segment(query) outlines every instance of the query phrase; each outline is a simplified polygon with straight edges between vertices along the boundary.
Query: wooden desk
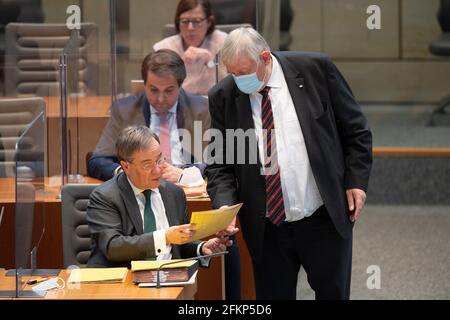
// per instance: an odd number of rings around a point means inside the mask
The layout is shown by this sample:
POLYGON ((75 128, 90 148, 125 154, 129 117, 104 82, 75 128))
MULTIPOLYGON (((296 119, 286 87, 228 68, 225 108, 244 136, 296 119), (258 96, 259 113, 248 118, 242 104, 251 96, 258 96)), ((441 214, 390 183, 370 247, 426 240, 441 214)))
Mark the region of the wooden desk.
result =
MULTIPOLYGON (((2 268, 0 268, 0 291, 14 291, 15 289, 15 279, 16 278, 12 277, 13 279, 11 280, 4 277, 6 270, 2 268)), ((12 300, 12 297, 0 297, 0 300, 12 300)))
MULTIPOLYGON (((67 280, 69 276, 69 272, 63 269, 59 275, 66 283, 65 288, 61 289, 50 290, 42 299, 61 300, 73 300, 77 299, 94 300, 126 300, 130 299, 135 300, 174 300, 178 299, 183 300, 192 300, 197 290, 197 283, 182 287, 164 287, 159 289, 153 288, 140 288, 132 282, 132 278, 131 271, 128 272, 127 277, 124 283, 104 284, 67 284, 67 280)), ((0 271, 0 290, 14 290, 15 286, 15 277, 5 277, 5 271, 0 271)), ((24 290, 31 290, 32 286, 24 285, 24 290)), ((31 278, 29 277, 23 277, 24 282, 31 278)), ((13 298, 16 299, 24 299, 22 298, 13 298)))
MULTIPOLYGON (((64 268, 63 255, 62 232, 61 201, 57 197, 60 187, 56 185, 50 186, 47 178, 43 203, 38 204, 34 219, 36 226, 42 226, 45 220, 46 231, 41 241, 37 256, 38 268, 64 268)), ((14 268, 15 264, 15 218, 15 191, 13 178, 0 178, 0 205, 5 207, 3 221, 0 227, 0 267, 9 268, 14 268)), ((222 264, 220 258, 214 258, 209 269, 200 268, 198 276, 198 290, 195 298, 201 300, 222 300, 222 264)), ((241 259, 242 299, 251 299, 255 298, 250 254, 240 231, 237 236, 241 259)), ((207 210, 211 209, 210 199, 188 199, 188 208, 190 212, 207 210)), ((33 231, 33 239, 35 244, 41 230, 37 227, 33 231)), ((98 179, 86 178, 86 183, 100 183, 98 179)))

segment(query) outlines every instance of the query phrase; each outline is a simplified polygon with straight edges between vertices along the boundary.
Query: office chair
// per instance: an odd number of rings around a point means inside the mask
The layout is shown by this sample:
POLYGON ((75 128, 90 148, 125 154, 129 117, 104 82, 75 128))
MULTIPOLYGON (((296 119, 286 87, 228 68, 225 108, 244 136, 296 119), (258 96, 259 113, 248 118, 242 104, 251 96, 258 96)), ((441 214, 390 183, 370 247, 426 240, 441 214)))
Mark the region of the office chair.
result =
MULTIPOLYGON (((252 27, 252 25, 248 23, 244 23, 240 24, 226 24, 216 25, 215 28, 219 30, 224 32, 229 33, 234 30, 241 27, 252 27)), ((167 24, 163 27, 162 32, 162 37, 164 38, 177 34, 174 24, 167 24)))
POLYGON ((76 265, 81 267, 85 267, 89 258, 91 239, 86 219, 86 211, 90 194, 97 185, 89 184, 67 184, 61 189, 62 213, 62 227, 63 237, 64 265, 66 268, 72 265, 76 265))
MULTIPOLYGON (((24 95, 59 96, 59 57, 70 42, 72 31, 67 28, 65 24, 25 23, 10 23, 6 26, 5 39, 5 95, 16 96, 24 95)), ((80 92, 95 95, 97 91, 97 26, 92 23, 82 23, 79 35, 75 39, 79 48, 75 57, 75 52, 70 56, 78 59, 78 65, 74 60, 70 67, 79 72, 74 75, 70 72, 68 82, 74 82, 80 92), (76 75, 76 80, 71 79, 76 75)))
MULTIPOLYGON (((438 20, 441 28, 443 32, 441 36, 430 45, 430 52, 435 55, 441 56, 445 56, 450 57, 450 0, 441 0, 439 9, 438 14, 438 20)), ((428 125, 431 126, 435 126, 436 124, 434 117, 439 114, 446 114, 445 109, 450 106, 450 96, 445 99, 443 103, 438 106, 432 113, 430 117, 428 125)))
POLYGON ((45 112, 45 99, 38 97, 33 97, 29 98, 0 99, 0 177, 15 177, 15 166, 16 144, 23 131, 41 112, 45 112))

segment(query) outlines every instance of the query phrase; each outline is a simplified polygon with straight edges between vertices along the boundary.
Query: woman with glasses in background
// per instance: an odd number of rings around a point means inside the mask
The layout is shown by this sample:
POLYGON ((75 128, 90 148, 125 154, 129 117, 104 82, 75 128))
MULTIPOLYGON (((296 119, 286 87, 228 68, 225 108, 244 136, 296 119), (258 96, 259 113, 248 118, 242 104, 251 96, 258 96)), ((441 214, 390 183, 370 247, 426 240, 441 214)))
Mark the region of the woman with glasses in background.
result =
POLYGON ((215 29, 215 18, 212 13, 211 6, 208 0, 181 0, 178 4, 175 16, 175 27, 178 34, 166 38, 154 45, 153 49, 156 51, 162 49, 170 49, 178 53, 184 61, 187 72, 187 77, 183 84, 183 89, 191 93, 199 95, 207 95, 208 90, 227 74, 223 66, 219 66, 218 73, 216 75, 216 68, 215 59, 222 46, 223 42, 227 35, 226 33, 215 29))

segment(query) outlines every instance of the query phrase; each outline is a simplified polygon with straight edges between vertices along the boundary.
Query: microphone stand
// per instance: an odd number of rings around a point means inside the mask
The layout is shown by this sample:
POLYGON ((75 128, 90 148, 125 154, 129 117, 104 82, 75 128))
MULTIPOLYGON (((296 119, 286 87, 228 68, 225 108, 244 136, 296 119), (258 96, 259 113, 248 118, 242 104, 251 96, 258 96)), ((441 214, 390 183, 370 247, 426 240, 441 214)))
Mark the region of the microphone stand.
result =
POLYGON ((156 287, 158 290, 161 286, 160 279, 160 271, 162 271, 162 268, 168 265, 176 264, 181 262, 193 260, 198 260, 206 258, 210 258, 220 256, 222 256, 229 253, 228 251, 224 251, 224 252, 215 253, 208 255, 198 256, 190 258, 183 259, 179 259, 176 261, 168 262, 163 264, 158 267, 157 272, 157 280, 156 287))

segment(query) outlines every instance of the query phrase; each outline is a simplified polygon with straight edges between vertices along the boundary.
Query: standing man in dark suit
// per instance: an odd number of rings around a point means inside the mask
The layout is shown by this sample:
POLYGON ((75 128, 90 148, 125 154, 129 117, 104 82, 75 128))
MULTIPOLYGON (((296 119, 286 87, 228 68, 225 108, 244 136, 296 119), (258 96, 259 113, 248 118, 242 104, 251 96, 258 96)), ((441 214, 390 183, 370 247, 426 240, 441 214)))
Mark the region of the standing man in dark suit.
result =
MULTIPOLYGON (((257 299, 295 299, 298 273, 301 267, 305 268, 309 283, 316 294, 316 299, 349 299, 352 257, 352 228, 364 205, 372 160, 372 137, 366 119, 346 82, 333 63, 324 54, 292 52, 271 53, 266 41, 254 29, 242 28, 229 33, 222 50, 222 60, 230 74, 209 91, 209 99, 212 127, 221 133, 212 140, 209 151, 211 155, 205 173, 208 179, 208 190, 214 208, 244 202, 239 214, 242 231, 252 258, 257 299), (226 141, 215 143, 222 137, 226 141), (229 135, 230 128, 235 135, 229 135)), ((227 230, 229 234, 235 231, 232 224, 227 230)))
POLYGON ((91 253, 87 266, 97 267, 129 266, 132 260, 140 260, 149 258, 166 259, 191 257, 224 251, 230 241, 214 238, 205 242, 196 241, 188 243, 190 238, 193 234, 192 225, 188 224, 186 198, 183 190, 172 183, 160 179, 164 162, 157 138, 148 127, 128 127, 119 136, 116 143, 118 158, 123 171, 94 190, 90 197, 87 210, 87 219, 91 236, 91 253))
MULTIPOLYGON (((201 162, 203 147, 203 133, 210 127, 210 119, 207 101, 204 97, 188 94, 181 87, 186 75, 186 70, 183 61, 178 54, 170 50, 160 50, 149 54, 144 58, 141 69, 141 74, 144 81, 145 88, 144 92, 115 101, 111 108, 111 116, 103 131, 92 157, 89 162, 88 175, 103 180, 108 180, 121 170, 114 147, 116 139, 121 131, 128 126, 137 125, 144 125, 150 128, 160 137, 162 151, 167 163, 163 167, 163 179, 173 182, 178 182, 184 167, 194 162, 201 162), (199 146, 194 150, 195 143, 199 146)), ((204 168, 199 164, 200 170, 204 168)))

